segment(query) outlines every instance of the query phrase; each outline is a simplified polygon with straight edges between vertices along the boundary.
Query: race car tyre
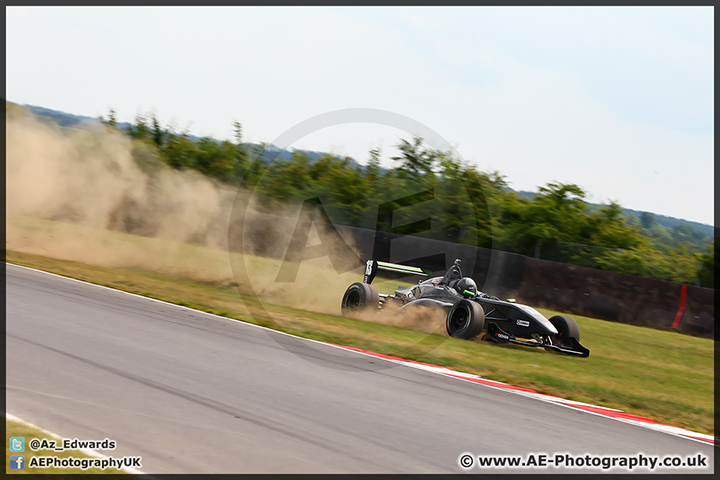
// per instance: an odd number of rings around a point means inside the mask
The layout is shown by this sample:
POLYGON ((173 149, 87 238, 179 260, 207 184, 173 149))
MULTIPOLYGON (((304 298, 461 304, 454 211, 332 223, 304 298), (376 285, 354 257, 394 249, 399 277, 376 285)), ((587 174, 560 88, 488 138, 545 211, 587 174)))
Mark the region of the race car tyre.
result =
POLYGON ((347 288, 342 300, 342 312, 343 316, 353 316, 362 311, 373 309, 377 310, 379 305, 379 295, 377 290, 374 286, 360 282, 355 282, 347 288))
POLYGON ((447 316, 446 327, 448 335, 455 338, 470 339, 478 335, 483 331, 485 323, 485 318, 483 308, 476 302, 466 299, 462 299, 452 307, 447 316))
POLYGON ((550 323, 559 331, 556 337, 560 344, 566 344, 565 338, 572 337, 579 341, 580 339, 580 333, 578 324, 573 318, 565 315, 556 315, 549 319, 550 323))

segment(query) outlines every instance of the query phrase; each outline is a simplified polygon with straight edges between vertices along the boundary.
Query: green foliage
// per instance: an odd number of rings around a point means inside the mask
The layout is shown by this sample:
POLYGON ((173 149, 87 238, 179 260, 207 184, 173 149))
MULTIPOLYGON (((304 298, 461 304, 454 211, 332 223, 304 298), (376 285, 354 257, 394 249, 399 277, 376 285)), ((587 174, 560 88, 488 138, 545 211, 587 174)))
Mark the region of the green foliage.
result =
POLYGON ((128 135, 132 138, 142 141, 150 141, 151 136, 151 132, 150 128, 148 124, 148 119, 145 114, 138 113, 135 118, 135 123, 130 125, 127 130, 128 135))
POLYGON ((236 146, 228 141, 219 142, 209 137, 203 137, 195 143, 197 147, 195 161, 195 168, 206 175, 223 180, 227 180, 232 176, 236 159, 236 146))
POLYGON ((506 202, 501 208, 508 209, 507 213, 501 217, 503 232, 499 243, 503 248, 522 254, 559 261, 570 261, 569 252, 562 245, 566 243, 584 244, 585 237, 592 232, 591 222, 595 219, 586 214, 585 193, 580 187, 574 184, 551 183, 539 189, 540 193, 531 200, 519 198, 505 198, 506 202))
POLYGON ((648 212, 642 212, 640 219, 643 227, 647 230, 651 230, 654 225, 656 224, 656 220, 654 215, 652 213, 648 212))
POLYGON ((151 135, 151 139, 157 147, 162 147, 166 133, 162 128, 159 121, 154 113, 150 116, 151 128, 152 126, 151 135))
POLYGON ((369 151, 370 158, 364 172, 364 182, 371 193, 375 193, 379 183, 381 176, 380 160, 381 154, 381 150, 378 148, 369 151))
POLYGON ((665 254, 657 250, 645 247, 639 249, 610 251, 599 257, 595 258, 598 267, 606 270, 686 284, 694 284, 697 277, 697 268, 698 262, 696 257, 681 253, 665 254))
POLYGON ((276 158, 267 165, 257 181, 256 192, 262 195, 265 205, 276 206, 293 201, 302 201, 309 197, 308 190, 310 162, 306 154, 300 151, 295 151, 290 159, 276 158))
POLYGON ((585 232, 585 237, 589 239, 591 245, 599 245, 610 248, 627 249, 634 249, 645 245, 649 242, 642 237, 640 232, 635 228, 626 224, 622 216, 622 208, 617 202, 612 202, 608 205, 604 205, 601 209, 599 213, 590 215, 585 232))
POLYGON ((420 176, 431 174, 435 165, 439 158, 439 153, 429 149, 422 149, 423 138, 415 136, 411 142, 403 139, 395 146, 401 151, 401 155, 392 157, 392 160, 399 163, 398 171, 402 173, 404 177, 416 179, 420 176))
MULTIPOLYGON (((252 189, 261 194, 266 207, 273 208, 292 202, 301 202, 318 198, 326 209, 333 209, 333 220, 350 225, 402 233, 502 250, 545 259, 670 281, 714 287, 714 250, 705 233, 682 223, 660 222, 654 214, 646 212, 629 215, 617 201, 589 208, 583 188, 573 183, 551 182, 538 188, 538 194, 519 194, 509 189, 504 177, 497 172, 484 173, 445 152, 427 147, 422 138, 400 139, 395 146, 400 153, 392 158, 395 168, 386 171, 380 167, 381 149, 370 150, 367 165, 363 167, 350 158, 296 151, 289 157, 271 158, 267 144, 249 145, 243 144, 243 127, 238 121, 233 122, 233 141, 219 141, 209 137, 197 139, 163 128, 155 113, 137 115, 134 123, 127 128, 127 134, 137 141, 154 148, 165 163, 177 169, 193 169, 218 180, 252 189), (392 207, 392 218, 378 218, 378 205, 387 203, 392 207), (408 204, 401 201, 414 195, 429 195, 408 204)), ((111 109, 108 119, 101 119, 104 124, 117 128, 115 112, 111 109)))
POLYGON ((101 123, 111 128, 117 128, 117 122, 116 113, 114 109, 110 109, 109 112, 108 118, 106 119, 101 116, 100 119, 101 123))
POLYGON ((339 158, 330 155, 326 155, 317 160, 308 170, 309 177, 309 183, 306 194, 312 197, 318 197, 326 204, 342 209, 347 222, 356 225, 362 221, 369 192, 366 188, 363 169, 355 166, 349 157, 339 158))
POLYGON ((699 258, 700 266, 698 270, 698 280, 701 286, 710 288, 714 288, 714 279, 716 275, 715 258, 715 244, 709 244, 705 253, 701 254, 699 258))
POLYGON ((197 156, 197 147, 195 143, 188 138, 186 134, 177 135, 170 132, 161 150, 161 153, 169 165, 175 168, 195 168, 195 164, 197 156))
POLYGON ((635 275, 682 283, 710 285, 712 276, 712 254, 702 257, 707 261, 702 265, 696 242, 701 239, 693 229, 677 227, 672 231, 652 220, 652 214, 647 215, 635 224, 626 221, 622 214, 623 208, 616 202, 601 206, 599 210, 589 213, 584 201, 585 193, 579 186, 571 184, 550 183, 539 189, 540 194, 532 198, 521 198, 515 195, 505 195, 499 209, 496 248, 535 257, 635 275), (653 229, 654 235, 646 235, 643 224, 653 229), (703 272, 702 282, 698 272, 703 272))
MULTIPOLYGON (((128 136, 138 141, 153 145, 167 164, 174 168, 181 169, 194 169, 210 177, 232 184, 240 184, 248 168, 248 153, 245 146, 242 142, 242 125, 238 122, 233 123, 235 144, 229 140, 218 141, 210 137, 205 137, 195 140, 191 138, 187 132, 176 134, 169 128, 164 128, 156 114, 153 112, 149 114, 136 114, 135 123, 128 126, 126 132, 128 136)), ((102 121, 109 126, 117 125, 114 112, 110 110, 110 118, 102 121)))

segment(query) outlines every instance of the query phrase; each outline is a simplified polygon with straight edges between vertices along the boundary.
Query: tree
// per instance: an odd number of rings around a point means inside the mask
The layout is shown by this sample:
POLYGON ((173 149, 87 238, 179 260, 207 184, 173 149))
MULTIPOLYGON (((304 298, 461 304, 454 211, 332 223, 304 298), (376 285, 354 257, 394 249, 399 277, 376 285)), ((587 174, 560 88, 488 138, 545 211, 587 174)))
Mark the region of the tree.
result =
POLYGON ((163 143, 166 133, 162 128, 158 119, 154 111, 150 116, 150 120, 152 124, 151 138, 154 144, 158 147, 162 147, 163 143))
POLYGON ((433 173, 433 168, 438 158, 437 152, 431 149, 426 149, 422 148, 423 139, 419 137, 414 136, 412 142, 402 139, 396 146, 400 151, 402 155, 393 157, 392 160, 399 163, 398 170, 409 176, 414 177, 425 175, 429 175, 433 173))
POLYGON ((144 114, 138 113, 135 118, 135 123, 128 126, 128 135, 133 138, 138 140, 145 141, 151 141, 151 131, 148 125, 148 120, 144 114))
POLYGON ((237 121, 233 121, 233 127, 235 146, 235 153, 234 157, 235 163, 234 167, 235 171, 234 178, 234 182, 239 182, 243 177, 249 167, 248 164, 248 152, 243 141, 243 132, 242 125, 237 121))
POLYGON ((243 186, 247 188, 251 188, 255 187, 263 174, 266 167, 266 159, 268 143, 262 142, 253 146, 251 154, 247 160, 251 163, 244 169, 240 183, 243 186))
POLYGON ((233 121, 233 126, 234 138, 235 142, 238 146, 243 144, 243 138, 242 140, 243 132, 241 123, 237 121, 233 121))
POLYGON ((207 175, 223 180, 229 179, 233 174, 236 154, 236 150, 235 145, 228 141, 219 142, 212 138, 206 136, 197 141, 197 157, 196 164, 198 170, 207 175))
POLYGON ((506 199, 505 207, 511 209, 503 218, 501 245, 517 253, 559 261, 568 261, 571 253, 561 247, 561 243, 580 243, 582 229, 587 217, 585 213, 585 191, 576 184, 551 183, 539 188, 540 194, 530 201, 522 199, 506 199))
POLYGON ((262 177, 257 184, 258 190, 261 194, 269 197, 267 203, 277 204, 297 200, 303 200, 307 197, 306 192, 311 182, 311 178, 309 174, 309 158, 306 153, 296 150, 290 159, 286 160, 279 158, 267 166, 262 177))
POLYGON ((623 210, 619 203, 612 201, 610 204, 602 206, 599 212, 590 215, 584 229, 582 241, 595 246, 599 246, 617 249, 632 249, 643 246, 649 246, 650 242, 644 237, 639 230, 627 224, 622 214, 623 210))
POLYGON ((639 248, 626 250, 619 249, 607 251, 596 258, 597 267, 605 270, 668 281, 689 284, 694 284, 697 277, 697 269, 698 261, 697 257, 677 252, 670 254, 665 253, 647 246, 643 246, 639 248))
MULTIPOLYGON (((166 163, 175 168, 191 168, 222 181, 257 189, 272 205, 318 197, 326 207, 345 214, 335 217, 350 225, 390 230, 399 234, 404 229, 410 234, 492 248, 553 260, 677 282, 714 287, 714 245, 708 243, 707 234, 679 221, 669 223, 648 212, 626 218, 624 209, 615 201, 588 211, 583 188, 571 183, 552 182, 540 187, 537 195, 528 199, 513 192, 498 172, 482 172, 444 152, 425 147, 422 138, 415 136, 410 140, 400 139, 396 146, 400 154, 392 158, 395 168, 386 171, 380 168, 380 148, 370 150, 366 167, 358 166, 351 158, 325 154, 313 163, 306 152, 295 151, 290 159, 267 162, 267 144, 251 145, 243 143, 243 126, 234 120, 232 140, 218 141, 210 137, 192 140, 186 131, 180 134, 162 128, 155 113, 137 115, 126 132, 134 141, 133 155, 142 167, 148 152, 158 152, 166 163), (374 217, 380 204, 392 207, 392 217, 378 220, 374 217)), ((108 118, 100 118, 103 124, 117 129, 116 111, 110 109, 108 118)))
POLYGON ((496 171, 489 173, 482 172, 473 167, 467 166, 461 172, 463 184, 471 203, 473 215, 468 217, 467 230, 465 237, 460 239, 461 243, 474 244, 481 247, 492 248, 495 237, 499 234, 497 226, 493 221, 493 215, 499 210, 498 205, 506 196, 507 185, 503 177, 496 171))
POLYGON ((337 214, 336 219, 343 217, 342 222, 356 226, 362 223, 367 200, 371 193, 366 183, 362 167, 356 166, 350 157, 341 158, 331 155, 324 155, 311 165, 308 171, 311 180, 304 194, 314 197, 319 197, 328 207, 332 207, 337 214))
POLYGON ((111 128, 117 128, 117 121, 115 109, 110 108, 108 118, 106 119, 101 116, 100 119, 101 123, 111 128))
POLYGON ((652 228, 656 223, 656 220, 655 215, 649 212, 643 211, 641 214, 640 219, 642 226, 647 230, 651 230, 652 228))
POLYGON ((369 151, 370 159, 368 160, 368 164, 365 170, 365 179, 370 189, 374 190, 378 183, 381 173, 380 164, 381 148, 376 148, 369 151))
POLYGON ((714 288, 714 278, 716 273, 715 264, 715 244, 710 243, 704 253, 699 256, 699 264, 697 276, 700 286, 710 288, 714 288))
POLYGON ((179 135, 172 133, 169 134, 165 142, 160 150, 167 164, 174 168, 189 168, 198 169, 199 148, 196 143, 189 138, 186 131, 179 135))

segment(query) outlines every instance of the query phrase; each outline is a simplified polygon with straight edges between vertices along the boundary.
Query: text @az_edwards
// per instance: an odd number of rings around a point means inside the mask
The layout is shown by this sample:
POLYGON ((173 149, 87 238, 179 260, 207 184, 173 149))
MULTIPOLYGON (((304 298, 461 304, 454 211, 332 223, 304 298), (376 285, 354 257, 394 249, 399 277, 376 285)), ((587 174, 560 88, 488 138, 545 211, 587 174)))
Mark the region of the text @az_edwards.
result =
POLYGON ((40 439, 34 438, 27 443, 32 451, 45 450, 53 450, 59 452, 67 450, 85 449, 102 450, 115 450, 117 442, 106 438, 102 440, 84 440, 65 438, 59 440, 47 439, 44 438, 40 439))

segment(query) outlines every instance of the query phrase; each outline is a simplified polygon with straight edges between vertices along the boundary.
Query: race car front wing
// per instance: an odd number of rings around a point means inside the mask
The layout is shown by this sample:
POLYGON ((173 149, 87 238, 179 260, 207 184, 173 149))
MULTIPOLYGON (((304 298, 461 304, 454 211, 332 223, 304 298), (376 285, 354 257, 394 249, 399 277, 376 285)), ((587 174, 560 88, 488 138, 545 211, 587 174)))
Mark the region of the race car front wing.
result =
POLYGON ((547 342, 535 342, 520 340, 513 335, 504 331, 496 323, 492 322, 488 326, 487 335, 488 340, 500 343, 511 343, 525 346, 538 347, 542 347, 546 349, 568 354, 575 355, 582 357, 589 357, 589 350, 581 345, 575 337, 567 337, 566 341, 571 345, 563 346, 557 345, 547 342))

